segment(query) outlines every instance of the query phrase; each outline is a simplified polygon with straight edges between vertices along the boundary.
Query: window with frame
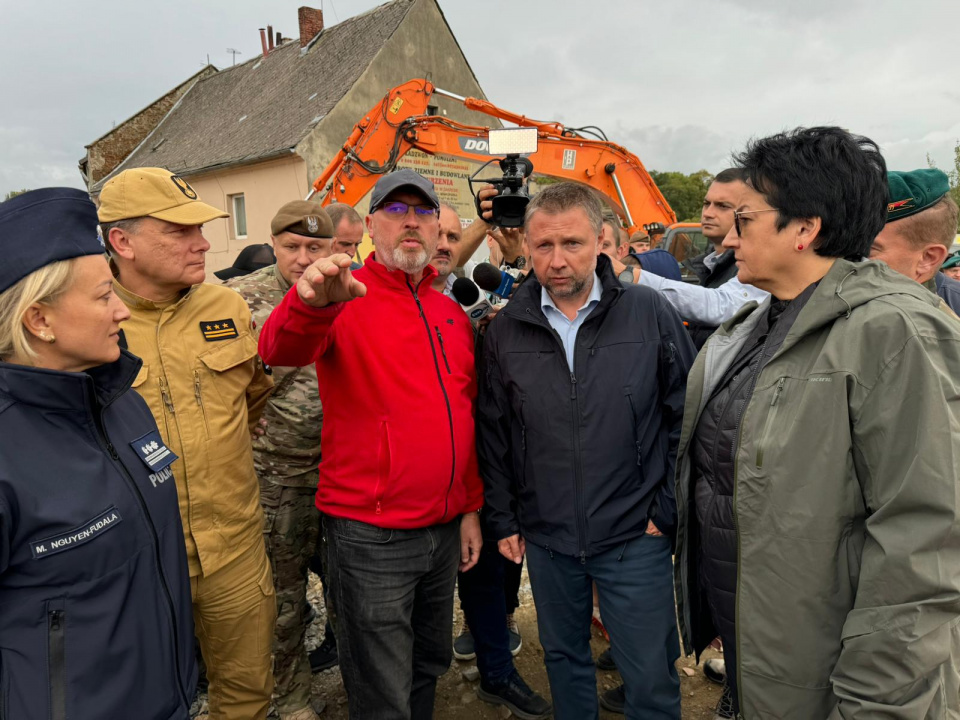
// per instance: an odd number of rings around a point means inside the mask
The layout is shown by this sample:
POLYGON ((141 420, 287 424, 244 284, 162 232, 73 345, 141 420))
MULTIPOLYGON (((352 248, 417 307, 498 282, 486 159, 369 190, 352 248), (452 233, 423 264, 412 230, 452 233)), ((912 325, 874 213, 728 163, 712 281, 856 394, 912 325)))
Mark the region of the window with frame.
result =
POLYGON ((245 198, 243 193, 229 196, 230 200, 231 214, 233 222, 234 238, 245 238, 247 235, 247 225, 245 207, 245 198))

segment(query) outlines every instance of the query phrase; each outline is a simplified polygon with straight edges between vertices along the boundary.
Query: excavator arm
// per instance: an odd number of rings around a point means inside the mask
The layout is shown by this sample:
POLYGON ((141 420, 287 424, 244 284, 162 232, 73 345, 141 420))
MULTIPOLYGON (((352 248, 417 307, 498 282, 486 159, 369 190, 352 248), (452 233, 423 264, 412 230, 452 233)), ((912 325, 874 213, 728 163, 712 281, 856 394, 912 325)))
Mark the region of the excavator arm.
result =
POLYGON ((445 155, 481 162, 491 161, 492 157, 486 150, 490 127, 465 125, 440 116, 425 114, 433 94, 461 101, 467 108, 526 127, 536 127, 538 132, 538 150, 528 156, 536 174, 583 183, 602 193, 632 233, 646 223, 659 222, 668 225, 676 221, 676 216, 639 159, 620 145, 603 140, 583 137, 557 123, 538 122, 500 109, 485 100, 461 97, 436 88, 428 80, 416 79, 394 88, 356 125, 340 151, 313 184, 313 192, 320 193, 323 206, 337 201, 354 206, 366 195, 382 174, 392 171, 403 156, 413 148, 431 155, 445 155))

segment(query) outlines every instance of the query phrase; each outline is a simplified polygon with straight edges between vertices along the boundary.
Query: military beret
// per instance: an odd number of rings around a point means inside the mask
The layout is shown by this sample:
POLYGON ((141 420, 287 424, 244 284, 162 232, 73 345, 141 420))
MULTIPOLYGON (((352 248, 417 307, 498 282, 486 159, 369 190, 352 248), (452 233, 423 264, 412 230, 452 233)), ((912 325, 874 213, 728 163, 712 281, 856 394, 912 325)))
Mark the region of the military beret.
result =
POLYGON ((941 266, 940 270, 948 269, 960 265, 960 252, 949 256, 941 266))
POLYGON ((70 188, 45 188, 24 193, 0 204, 0 258, 0 292, 5 291, 35 271, 55 262, 88 255, 105 254, 105 246, 98 232, 97 208, 85 192, 70 188))
POLYGON ((888 171, 889 201, 887 211, 887 222, 898 220, 918 213, 934 205, 946 195, 950 189, 948 177, 942 170, 930 168, 911 171, 888 171))
POLYGON ((321 238, 334 238, 334 227, 332 221, 327 213, 319 204, 307 201, 296 200, 282 206, 271 222, 271 235, 276 236, 283 232, 289 232, 303 236, 321 238))

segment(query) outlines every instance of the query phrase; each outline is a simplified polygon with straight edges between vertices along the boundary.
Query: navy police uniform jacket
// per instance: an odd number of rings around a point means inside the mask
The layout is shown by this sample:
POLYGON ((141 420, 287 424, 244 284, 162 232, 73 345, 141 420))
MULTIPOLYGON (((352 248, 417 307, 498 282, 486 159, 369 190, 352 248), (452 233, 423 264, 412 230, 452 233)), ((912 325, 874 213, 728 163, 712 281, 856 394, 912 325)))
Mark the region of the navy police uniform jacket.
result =
POLYGON ((196 682, 190 588, 175 484, 168 467, 173 460, 144 401, 129 389, 142 363, 124 350, 118 361, 80 373, 59 372, 0 363, 0 717, 4 720, 39 720, 136 718, 140 720, 187 720, 196 682))

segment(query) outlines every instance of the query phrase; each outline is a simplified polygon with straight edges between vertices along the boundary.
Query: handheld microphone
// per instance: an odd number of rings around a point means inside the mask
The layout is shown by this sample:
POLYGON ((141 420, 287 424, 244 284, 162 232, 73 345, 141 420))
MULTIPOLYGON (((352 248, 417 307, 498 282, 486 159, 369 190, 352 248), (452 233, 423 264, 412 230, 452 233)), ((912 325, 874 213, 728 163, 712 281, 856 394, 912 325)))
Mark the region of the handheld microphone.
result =
POLYGON ((492 311, 493 307, 474 282, 467 278, 458 278, 454 283, 451 289, 451 293, 467 314, 472 323, 476 323, 492 311))
POLYGON ((490 263, 484 262, 476 266, 473 272, 473 280, 481 289, 495 294, 502 298, 508 299, 514 288, 517 279, 510 273, 503 272, 490 263))

